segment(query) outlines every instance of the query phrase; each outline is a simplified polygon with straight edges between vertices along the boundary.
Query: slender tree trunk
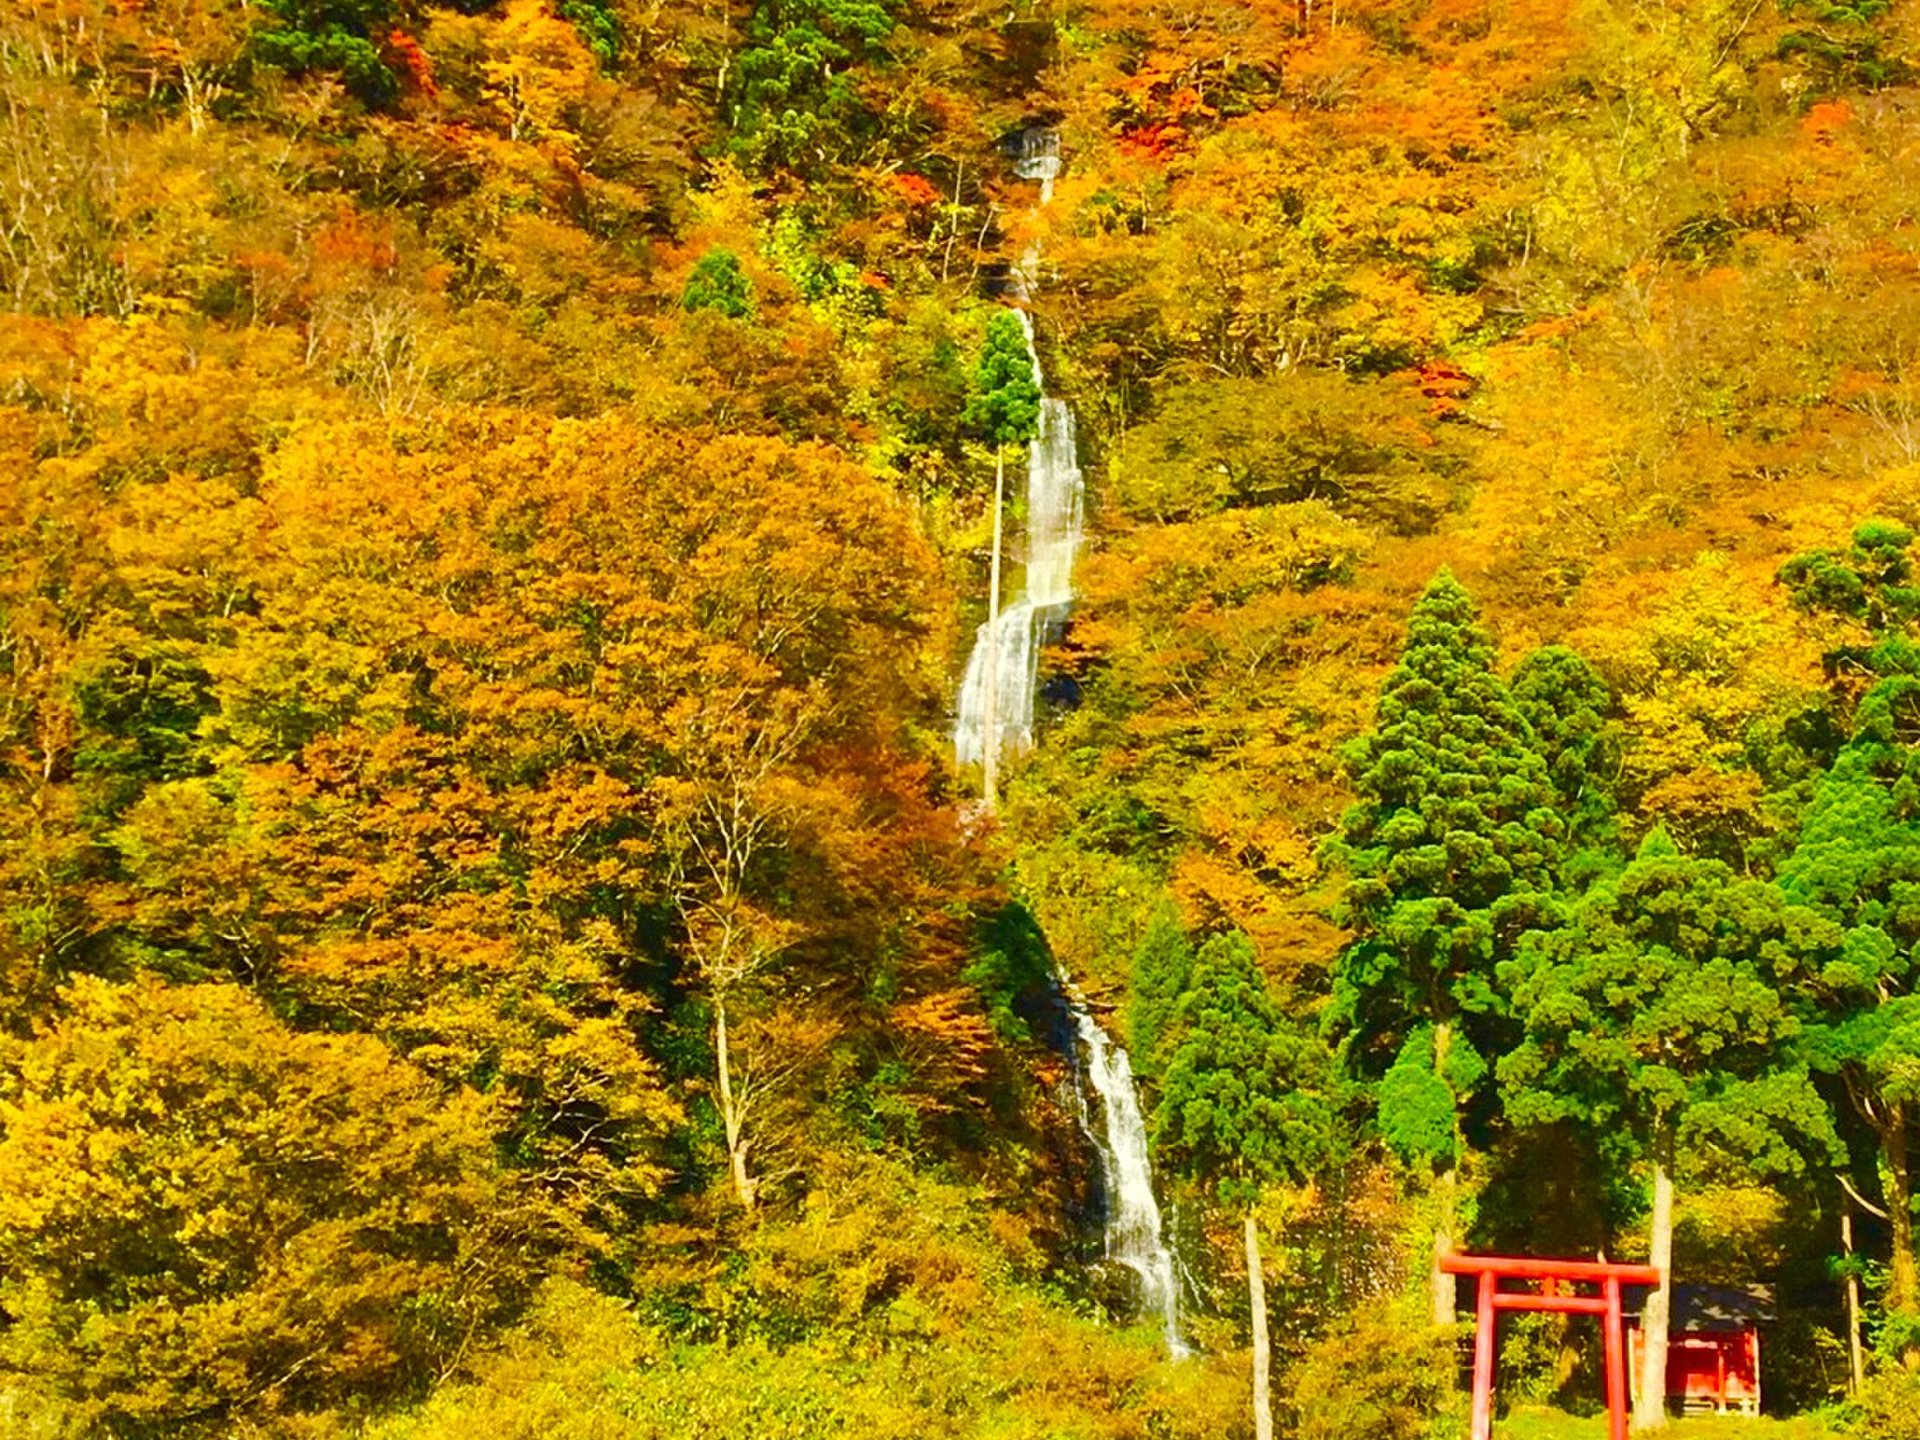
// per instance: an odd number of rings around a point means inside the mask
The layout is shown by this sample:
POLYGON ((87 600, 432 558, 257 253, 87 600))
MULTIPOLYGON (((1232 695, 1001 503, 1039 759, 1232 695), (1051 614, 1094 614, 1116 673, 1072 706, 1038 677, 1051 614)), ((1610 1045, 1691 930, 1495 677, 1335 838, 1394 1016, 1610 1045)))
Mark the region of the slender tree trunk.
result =
POLYGON ((743 1209, 750 1211, 754 1208, 756 1187, 747 1170, 747 1154, 749 1143, 744 1136, 744 1118, 741 1108, 737 1103, 732 1083, 726 1005, 723 997, 716 995, 714 1001, 717 1084, 732 1182, 736 1196, 743 1209))
POLYGON ((1671 1170, 1673 1142, 1670 1130, 1663 1127, 1654 1138, 1654 1191, 1650 1229, 1649 1262, 1661 1272, 1658 1286, 1648 1295, 1641 1328, 1644 1344, 1639 1387, 1634 1406, 1633 1427, 1636 1431, 1663 1428, 1667 1422, 1665 1389, 1672 1289, 1671 1259, 1672 1253, 1673 1191, 1671 1170))
POLYGON ((964 173, 964 159, 957 164, 954 199, 949 217, 949 232, 944 249, 941 270, 941 283, 947 282, 950 266, 951 254, 960 224, 962 188, 964 173))
POLYGON ((1853 1232, 1851 1199, 1842 1193, 1841 1232, 1844 1256, 1847 1262, 1846 1285, 1847 1329, 1850 1381, 1849 1393, 1858 1394, 1864 1379, 1859 1281, 1852 1264, 1855 1252, 1853 1232))
MULTIPOLYGON (((1454 1277, 1442 1271, 1439 1260, 1455 1249, 1457 1242, 1457 1169, 1451 1164, 1436 1181, 1434 1197, 1436 1217, 1433 1247, 1433 1264, 1430 1276, 1431 1317, 1434 1326, 1452 1325, 1456 1319, 1456 1289, 1454 1277)), ((1434 1026, 1434 1067, 1437 1074, 1444 1066, 1451 1045, 1451 1024, 1442 1020, 1434 1026)))
POLYGON ((1431 1317, 1435 1326, 1452 1325, 1456 1320, 1456 1285, 1454 1277, 1440 1269, 1440 1258, 1453 1252, 1456 1245, 1457 1171, 1450 1166, 1435 1182, 1435 1200, 1437 1212, 1433 1246, 1433 1265, 1430 1277, 1431 1317))
POLYGON ((1887 1306, 1890 1311, 1911 1312, 1920 1307, 1920 1286, 1916 1282, 1911 1199, 1912 1185, 1903 1102, 1888 1102, 1886 1119, 1881 1131, 1883 1152, 1888 1167, 1887 1208, 1892 1235, 1887 1306))
POLYGON ((1000 743, 999 728, 999 663, 1000 645, 997 631, 1000 612, 1000 591, 1002 552, 1002 523, 1005 447, 997 445, 990 583, 989 625, 986 657, 983 740, 983 798, 989 813, 997 809, 997 775, 1000 743))
POLYGON ((1244 1230, 1250 1302, 1250 1333, 1252 1352, 1252 1403, 1256 1440, 1273 1440, 1274 1433, 1270 1389, 1270 1347, 1263 1271, 1255 1213, 1250 1205, 1244 1220, 1244 1230))

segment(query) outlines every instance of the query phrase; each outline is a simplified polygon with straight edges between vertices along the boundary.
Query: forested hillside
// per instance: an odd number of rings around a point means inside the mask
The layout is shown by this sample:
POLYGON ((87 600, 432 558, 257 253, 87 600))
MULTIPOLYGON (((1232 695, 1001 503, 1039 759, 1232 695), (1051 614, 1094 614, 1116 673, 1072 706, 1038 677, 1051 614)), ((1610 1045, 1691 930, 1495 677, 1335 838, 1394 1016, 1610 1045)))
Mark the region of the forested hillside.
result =
MULTIPOLYGON (((1920 11, 1893 0, 1076 0, 10 0, 0 20, 0 1430, 24 1437, 1240 1437, 1369 1440, 1462 1433, 1437 1247, 1647 1259, 1685 1283, 1773 1286, 1764 1375, 1769 1409, 1825 1407, 1880 1440, 1920 1435, 1920 1316, 1910 1159, 1920 1030, 1920 11), (1033 415, 1009 308, 1025 310, 1046 388, 1076 415, 1087 521, 1069 609, 1042 629, 1033 743, 996 749, 998 797, 954 753, 954 710, 1002 528, 1017 568, 1033 415), (1161 1326, 1114 1246, 1084 1026, 1121 1042, 1178 1272, 1177 1325, 1161 1326)), ((1594 1338, 1561 1316, 1510 1323, 1502 1394, 1580 1407, 1598 1396, 1594 1338)))

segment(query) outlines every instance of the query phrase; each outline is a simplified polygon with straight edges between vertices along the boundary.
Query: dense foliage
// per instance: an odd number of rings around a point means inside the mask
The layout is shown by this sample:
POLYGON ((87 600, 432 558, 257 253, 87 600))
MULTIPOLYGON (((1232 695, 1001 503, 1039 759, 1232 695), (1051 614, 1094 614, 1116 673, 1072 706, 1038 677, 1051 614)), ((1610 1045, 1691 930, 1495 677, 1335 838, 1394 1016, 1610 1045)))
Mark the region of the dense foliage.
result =
MULTIPOLYGON (((1671 1256, 1680 1279, 1777 1286, 1769 1395, 1804 1408, 1847 1387, 1839 1273, 1864 1277, 1868 1433, 1909 1427, 1920 1332, 1910 1149, 1920 1097, 1920 425, 1916 20, 1907 5, 1796 0, 1208 0, 729 0, 22 0, 0 14, 0 1416, 26 1436, 1243 1435, 1254 1354, 1281 1427, 1306 1435, 1443 1433, 1458 1420, 1428 1281, 1434 1243, 1671 1256), (1039 418, 1028 337, 1080 422, 1093 528, 1071 621, 1045 656, 1038 746, 1010 763, 997 820, 973 806, 948 758, 950 694, 996 563, 1001 481, 1039 418), (1089 1169, 1047 995, 1060 969, 1130 1046, 1185 1273, 1193 1359, 1171 1364, 1100 1265, 1089 1169), (1009 158, 1031 125, 1056 128, 1065 164, 1045 208, 1009 158)), ((1542 1344, 1531 1394, 1592 1397, 1591 1357, 1542 1344)))

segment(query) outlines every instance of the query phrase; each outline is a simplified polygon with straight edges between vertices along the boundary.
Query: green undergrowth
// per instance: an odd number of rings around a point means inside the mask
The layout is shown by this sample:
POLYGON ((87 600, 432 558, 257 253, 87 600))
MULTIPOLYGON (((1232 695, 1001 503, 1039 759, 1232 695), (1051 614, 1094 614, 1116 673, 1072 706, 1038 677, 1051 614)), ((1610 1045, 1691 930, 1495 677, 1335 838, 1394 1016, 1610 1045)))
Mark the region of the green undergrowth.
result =
POLYGON ((552 1284, 533 1320, 477 1365, 472 1379, 440 1388, 426 1405, 363 1430, 363 1440, 454 1440, 483 1434, 501 1440, 658 1440, 751 1435, 757 1440, 944 1435, 981 1440, 1091 1440, 1134 1435, 1219 1436, 1237 1433, 1238 1388, 1204 1363, 1167 1364, 1146 1337, 1113 1332, 1032 1302, 1010 1306, 999 1324, 979 1327, 939 1343, 916 1333, 909 1315, 898 1338, 869 1345, 829 1335, 782 1348, 757 1340, 737 1345, 678 1345, 604 1297, 566 1282, 552 1284))
POLYGON ((762 1224, 735 1249, 682 1260, 677 1278, 663 1265, 651 1293, 623 1303, 566 1278, 549 1281, 526 1319, 419 1406, 384 1417, 357 1432, 364 1440, 681 1440, 752 1435, 757 1440, 915 1440, 934 1435, 967 1440, 1119 1440, 1123 1437, 1226 1440, 1245 1431, 1245 1359, 1166 1361, 1157 1332, 1104 1325, 1027 1268, 1006 1220, 961 1187, 882 1165, 837 1176, 795 1216, 762 1224))
MULTIPOLYGON (((1817 1413, 1782 1419, 1770 1417, 1711 1416, 1693 1417, 1673 1420, 1664 1434, 1672 1440, 1820 1440, 1845 1433, 1830 1426, 1817 1413)), ((1607 1433, 1606 1415, 1576 1416, 1545 1407, 1528 1407, 1512 1412, 1493 1427, 1496 1440, 1603 1440, 1607 1433)))

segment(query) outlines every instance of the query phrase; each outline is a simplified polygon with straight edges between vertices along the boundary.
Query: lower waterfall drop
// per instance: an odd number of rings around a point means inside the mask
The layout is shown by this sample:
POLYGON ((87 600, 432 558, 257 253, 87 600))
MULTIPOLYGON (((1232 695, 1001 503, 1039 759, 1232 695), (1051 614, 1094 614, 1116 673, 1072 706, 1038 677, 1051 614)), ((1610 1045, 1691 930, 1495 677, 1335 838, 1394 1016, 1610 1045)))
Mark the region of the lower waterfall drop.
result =
POLYGON ((1180 1287, 1174 1257, 1164 1239, 1161 1213, 1153 1187, 1146 1132, 1128 1056, 1097 1023, 1082 999, 1067 989, 1064 993, 1079 1047, 1085 1052, 1085 1079, 1100 1101, 1103 1125, 1097 1132, 1084 1112, 1081 1117, 1084 1130, 1100 1156, 1107 1208, 1104 1231, 1106 1257, 1132 1270, 1139 1277, 1142 1308, 1160 1319, 1169 1354, 1177 1360, 1191 1354, 1179 1328, 1180 1287))
MULTIPOLYGON (((1024 309, 1018 312, 1026 331, 1035 382, 1042 393, 1039 427, 1028 453, 1025 584, 1021 596, 1003 609, 997 621, 981 624, 960 688, 953 737, 956 761, 962 768, 983 763, 989 730, 986 675, 991 662, 997 676, 994 732, 1001 752, 1017 754, 1031 747, 1040 650, 1050 628, 1062 622, 1073 599, 1073 568, 1083 535, 1084 499, 1073 413, 1065 401, 1045 396, 1044 374, 1034 345, 1032 321, 1024 309)), ((1106 1257, 1138 1275, 1142 1310, 1158 1318, 1169 1353, 1178 1359, 1191 1354, 1179 1326, 1180 1284, 1153 1185, 1146 1129, 1128 1056, 1102 1028, 1084 997, 1061 975, 1059 990, 1070 1026, 1076 1080, 1091 1090, 1098 1103, 1098 1121, 1084 1102, 1077 1106, 1082 1129, 1099 1156, 1105 1201, 1104 1240, 1106 1257)), ((1023 135, 1015 172, 1042 185, 1040 205, 1047 204, 1061 166, 1056 133, 1039 128, 1023 135)), ((1025 302, 1038 276, 1038 248, 1029 250, 1015 276, 1015 294, 1025 302)))

